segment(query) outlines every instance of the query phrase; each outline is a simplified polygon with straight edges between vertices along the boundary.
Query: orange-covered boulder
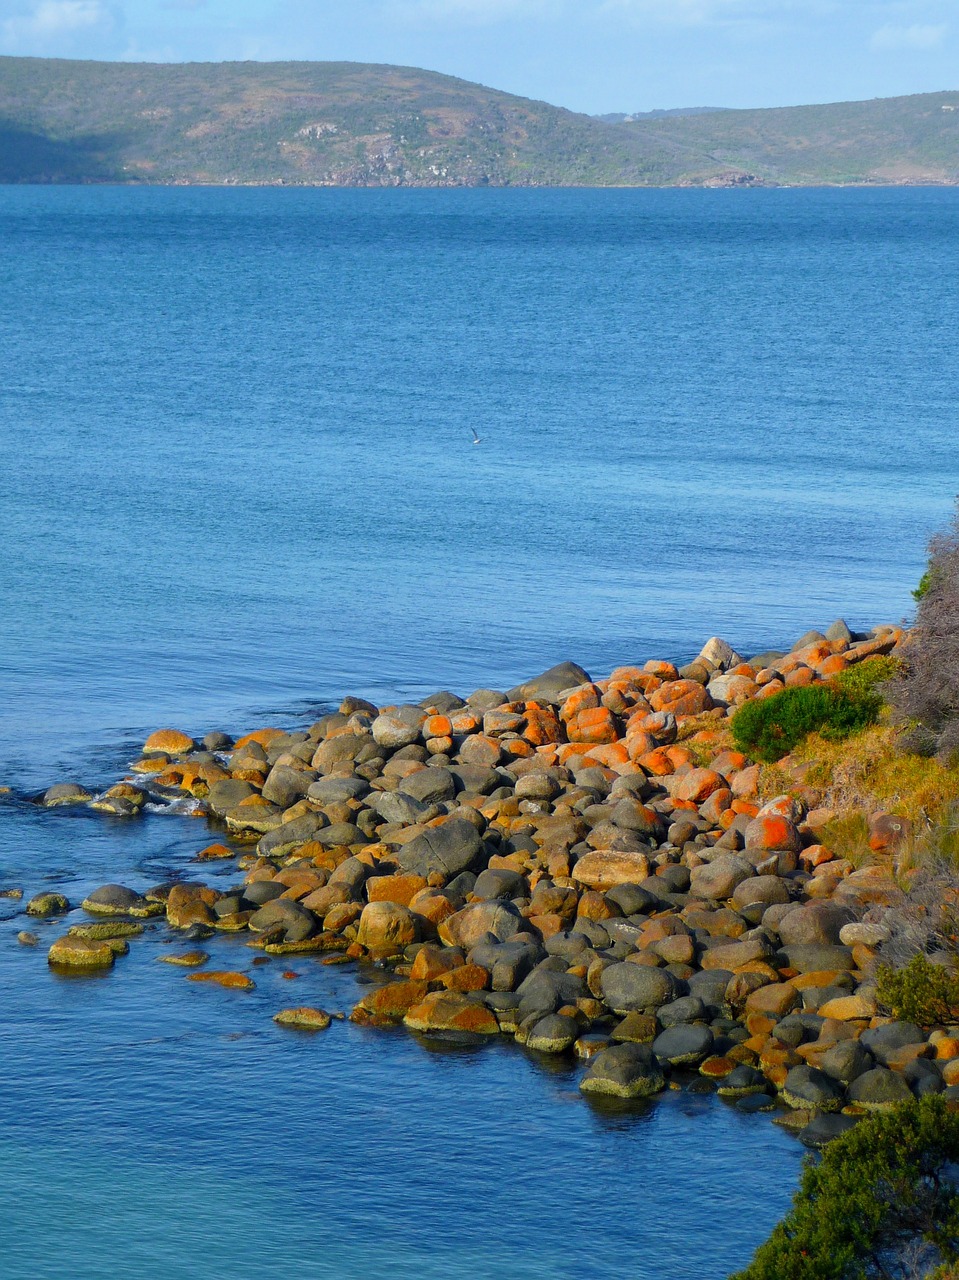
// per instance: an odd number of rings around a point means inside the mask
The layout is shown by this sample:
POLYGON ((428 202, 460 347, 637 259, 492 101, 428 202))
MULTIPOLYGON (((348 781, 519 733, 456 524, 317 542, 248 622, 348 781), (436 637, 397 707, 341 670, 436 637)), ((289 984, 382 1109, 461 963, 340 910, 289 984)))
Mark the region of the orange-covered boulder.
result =
POLYGON ((475 997, 460 993, 439 991, 430 993, 418 1004, 412 1007, 402 1021, 409 1029, 424 1032, 456 1032, 486 1035, 499 1034, 499 1025, 492 1011, 475 997))
POLYGON ((607 707, 598 706, 578 712, 567 723, 567 735, 571 743, 583 742, 592 744, 615 743, 619 737, 619 729, 615 716, 607 707))
POLYGON ((413 874, 394 875, 370 877, 365 883, 369 902, 388 902, 395 903, 408 907, 415 895, 428 886, 426 878, 413 874))
POLYGON ((195 749, 195 741, 188 735, 180 731, 172 729, 161 729, 150 735, 144 744, 143 749, 144 753, 165 753, 169 755, 179 755, 189 753, 195 749))
POLYGON ((681 774, 675 775, 669 788, 670 793, 676 801, 690 801, 699 804, 706 800, 713 792, 727 789, 724 777, 714 770, 706 768, 693 768, 681 774))
POLYGON ((669 681, 649 695, 649 702, 654 711, 669 712, 675 715, 697 715, 712 708, 713 701, 705 687, 694 680, 674 680, 669 681))

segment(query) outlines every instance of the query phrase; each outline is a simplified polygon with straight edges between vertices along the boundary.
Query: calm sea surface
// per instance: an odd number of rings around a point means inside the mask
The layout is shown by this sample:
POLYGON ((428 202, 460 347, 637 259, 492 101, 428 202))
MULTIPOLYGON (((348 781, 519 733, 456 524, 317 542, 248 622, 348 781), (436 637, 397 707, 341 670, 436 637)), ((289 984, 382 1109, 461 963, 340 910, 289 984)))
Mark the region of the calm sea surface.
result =
MULTIPOLYGON (((186 874, 207 833, 194 819, 152 813, 136 826, 27 806, 25 792, 68 777, 94 784, 116 775, 148 730, 169 723, 196 732, 298 722, 351 691, 379 699, 511 684, 567 656, 599 675, 624 660, 690 656, 715 632, 747 651, 783 644, 841 614, 856 628, 907 615, 929 535, 947 519, 959 482, 955 427, 959 397, 959 193, 947 191, 392 192, 0 187, 0 781, 16 789, 0 810, 0 886, 61 887, 74 900, 105 879, 142 886, 186 874)), ((408 1037, 338 1025, 315 1039, 279 1031, 269 1017, 283 1003, 351 1007, 358 975, 303 962, 294 981, 265 965, 250 995, 190 987, 179 970, 155 964, 165 931, 149 932, 106 978, 63 981, 16 941, 19 905, 0 899, 0 1212, 6 1273, 36 1277, 258 1277, 293 1270, 312 1277, 717 1280, 745 1260, 789 1202, 800 1151, 780 1130, 707 1098, 673 1092, 649 1109, 601 1110, 580 1099, 573 1065, 549 1066, 510 1046, 435 1054, 408 1037)), ((250 966, 242 944, 219 939, 217 967, 250 966)))

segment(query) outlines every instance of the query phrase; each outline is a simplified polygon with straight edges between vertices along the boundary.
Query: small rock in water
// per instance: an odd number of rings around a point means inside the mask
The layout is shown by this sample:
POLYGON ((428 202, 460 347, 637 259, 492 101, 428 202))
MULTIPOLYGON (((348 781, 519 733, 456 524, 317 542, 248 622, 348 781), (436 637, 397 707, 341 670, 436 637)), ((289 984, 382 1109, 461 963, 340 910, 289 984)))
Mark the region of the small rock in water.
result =
POLYGON ((61 783, 51 786, 44 794, 41 802, 44 807, 59 807, 67 805, 87 803, 92 797, 90 793, 77 783, 61 783))
POLYGON ((52 892, 37 894, 27 905, 26 911, 28 915, 39 917, 62 914, 70 910, 70 903, 64 895, 52 892))
POLYGON ((0 898, 19 900, 23 898, 23 892, 22 888, 11 888, 0 890, 0 898))
POLYGON ((229 989, 252 990, 256 984, 246 975, 236 971, 211 971, 187 975, 187 980, 195 982, 204 982, 213 983, 229 989))
POLYGON ((111 967, 114 962, 114 951, 109 942, 96 941, 67 934, 53 943, 48 954, 48 962, 51 966, 90 969, 111 967))
POLYGON ((209 953, 199 950, 193 950, 185 953, 158 957, 158 961, 172 965, 191 968, 201 966, 209 960, 209 953))
POLYGON ((39 945, 39 938, 36 934, 29 931, 20 931, 17 936, 18 941, 21 945, 33 947, 39 945))
POLYGON ((331 1016, 323 1010, 309 1007, 300 1007, 281 1010, 274 1016, 273 1020, 280 1025, 315 1031, 327 1029, 331 1022, 331 1016))

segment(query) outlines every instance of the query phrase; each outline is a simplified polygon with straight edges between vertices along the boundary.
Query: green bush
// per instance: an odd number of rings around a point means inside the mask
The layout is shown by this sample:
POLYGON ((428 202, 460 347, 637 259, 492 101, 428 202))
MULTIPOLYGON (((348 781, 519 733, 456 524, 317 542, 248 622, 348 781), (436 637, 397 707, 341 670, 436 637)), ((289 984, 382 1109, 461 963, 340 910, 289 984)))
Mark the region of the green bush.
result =
POLYGON ((954 1263, 959 1257, 959 1189, 950 1166, 959 1159, 959 1116, 942 1097, 933 1095, 906 1104, 892 1112, 871 1117, 827 1146, 820 1163, 807 1162, 792 1208, 757 1252, 750 1266, 730 1280, 889 1280, 893 1277, 925 1274, 933 1265, 954 1263), (918 1256, 923 1260, 922 1270, 911 1270, 909 1263, 918 1256))
POLYGON ((768 697, 747 702, 735 713, 731 725, 734 741, 739 749, 753 758, 768 763, 775 762, 791 751, 811 732, 818 732, 830 740, 841 740, 877 722, 882 701, 876 692, 852 695, 830 683, 784 689, 768 697))
POLYGON ((887 965, 880 965, 877 971, 877 998, 880 1004, 889 1009, 895 1018, 927 1027, 955 1022, 959 1014, 959 979, 943 966, 933 963, 923 953, 915 954, 904 968, 897 969, 887 965))
POLYGON ((852 697, 867 697, 874 694, 881 697, 881 687, 902 673, 902 663, 891 655, 876 655, 853 665, 834 676, 832 680, 833 685, 852 697))

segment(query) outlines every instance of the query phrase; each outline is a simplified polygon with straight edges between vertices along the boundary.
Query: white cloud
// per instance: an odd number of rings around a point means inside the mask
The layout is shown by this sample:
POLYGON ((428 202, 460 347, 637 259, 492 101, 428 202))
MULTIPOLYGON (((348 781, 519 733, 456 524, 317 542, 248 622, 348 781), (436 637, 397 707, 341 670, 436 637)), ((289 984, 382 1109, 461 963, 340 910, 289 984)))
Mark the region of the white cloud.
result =
POLYGON ((21 49, 36 47, 46 51, 50 46, 84 33, 111 31, 114 26, 114 15, 102 0, 39 0, 0 23, 0 40, 5 48, 21 49))
POLYGON ((876 51, 926 50, 936 48, 942 43, 948 29, 947 24, 915 24, 907 26, 896 26, 887 24, 876 31, 871 38, 870 47, 876 51))

